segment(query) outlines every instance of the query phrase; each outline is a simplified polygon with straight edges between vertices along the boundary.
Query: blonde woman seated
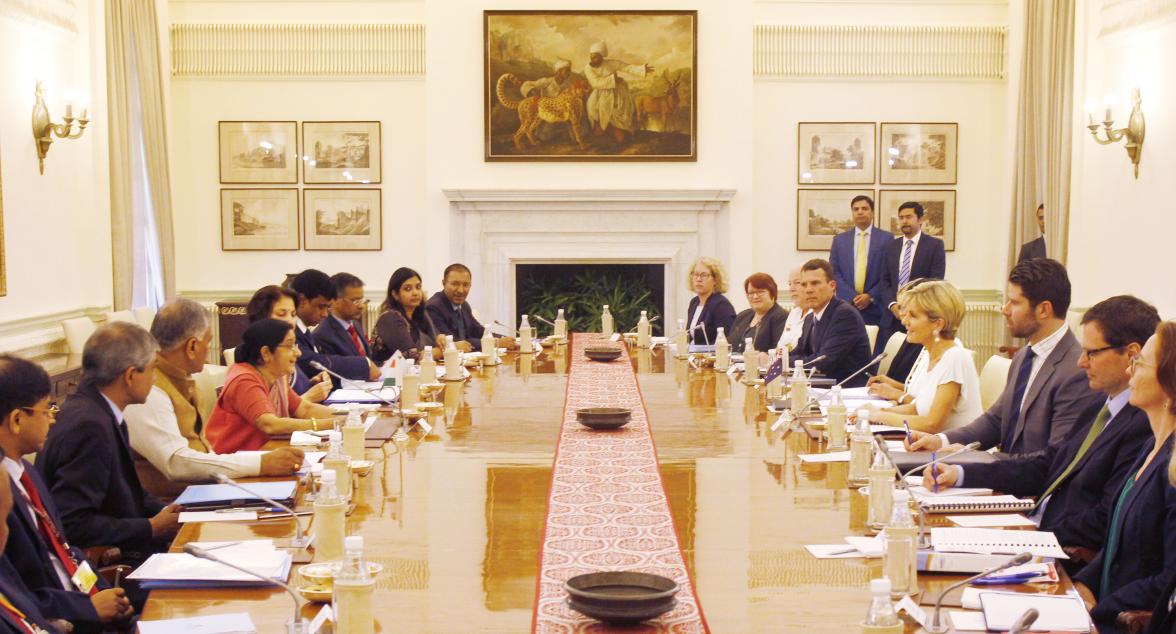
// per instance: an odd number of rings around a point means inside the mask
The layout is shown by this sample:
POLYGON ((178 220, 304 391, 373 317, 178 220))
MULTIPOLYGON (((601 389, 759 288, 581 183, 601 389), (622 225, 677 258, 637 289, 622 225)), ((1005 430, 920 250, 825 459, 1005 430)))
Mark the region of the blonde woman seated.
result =
POLYGON ((979 379, 969 350, 956 344, 955 337, 965 313, 964 298, 952 284, 942 281, 927 281, 906 292, 904 324, 909 342, 923 345, 928 356, 925 369, 914 378, 909 387, 911 402, 884 409, 871 408, 869 418, 871 422, 900 426, 906 421, 915 430, 936 433, 967 424, 981 414, 979 379))

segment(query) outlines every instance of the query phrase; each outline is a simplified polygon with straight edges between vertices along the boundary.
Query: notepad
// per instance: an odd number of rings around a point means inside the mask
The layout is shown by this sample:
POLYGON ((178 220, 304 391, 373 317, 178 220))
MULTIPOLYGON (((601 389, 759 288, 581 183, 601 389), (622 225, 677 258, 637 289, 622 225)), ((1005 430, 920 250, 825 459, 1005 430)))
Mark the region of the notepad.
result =
POLYGON ((262 502, 262 496, 285 503, 294 499, 297 486, 297 481, 278 481, 276 482, 254 482, 240 485, 246 490, 226 484, 190 485, 176 498, 175 503, 193 510, 209 510, 262 502))
POLYGON ((926 497, 920 502, 926 512, 934 514, 945 513, 983 513, 1006 512, 1027 512, 1032 510, 1034 506, 1034 501, 1021 499, 1008 495, 999 496, 953 496, 934 498, 926 497))
POLYGON ((920 484, 915 486, 910 486, 911 491, 920 499, 959 498, 970 498, 974 497, 988 500, 992 499, 993 490, 989 488, 943 488, 937 493, 932 490, 929 490, 920 484))
POLYGON ((949 515, 947 519, 957 525, 964 527, 1020 527, 1035 526, 1034 522, 1022 515, 1012 514, 1000 514, 996 515, 949 515))
MULTIPOLYGON (((264 581, 254 576, 215 562, 195 557, 186 553, 159 553, 153 555, 126 578, 140 581, 145 588, 177 587, 210 587, 267 585, 264 581)), ((283 581, 288 577, 291 563, 290 552, 275 548, 271 540, 247 540, 239 542, 217 542, 197 543, 198 546, 214 553, 217 557, 268 578, 283 581)))
POLYGON ((981 592, 979 596, 985 621, 989 631, 1007 631, 1029 609, 1036 609, 1039 614, 1029 631, 1078 632, 1091 632, 1090 618, 1081 599, 1071 595, 1064 596, 991 592, 981 592))
POLYGON ((138 630, 139 634, 251 634, 257 632, 249 613, 238 613, 224 614, 150 621, 138 621, 138 630))
POLYGON ((1068 559, 1054 534, 1047 531, 1010 531, 988 528, 946 528, 931 528, 931 543, 936 552, 954 552, 1015 555, 1027 551, 1033 555, 1068 559))
POLYGON ((322 402, 325 404, 350 403, 363 403, 376 404, 397 401, 400 391, 394 387, 389 387, 369 392, 362 389, 353 389, 347 388, 335 390, 322 402))

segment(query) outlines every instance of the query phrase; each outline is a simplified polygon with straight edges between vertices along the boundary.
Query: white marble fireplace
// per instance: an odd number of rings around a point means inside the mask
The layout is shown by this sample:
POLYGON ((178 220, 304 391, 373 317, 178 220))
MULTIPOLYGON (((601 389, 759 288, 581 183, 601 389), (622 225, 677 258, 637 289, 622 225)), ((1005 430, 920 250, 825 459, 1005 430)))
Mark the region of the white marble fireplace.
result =
POLYGON ((451 212, 451 255, 475 270, 471 301, 483 322, 495 320, 517 325, 515 310, 516 264, 544 263, 557 264, 649 263, 664 264, 665 288, 663 313, 672 323, 685 316, 689 295, 685 287, 685 275, 692 261, 701 254, 727 260, 728 244, 725 216, 735 191, 722 189, 609 189, 587 190, 513 189, 445 189, 451 212))

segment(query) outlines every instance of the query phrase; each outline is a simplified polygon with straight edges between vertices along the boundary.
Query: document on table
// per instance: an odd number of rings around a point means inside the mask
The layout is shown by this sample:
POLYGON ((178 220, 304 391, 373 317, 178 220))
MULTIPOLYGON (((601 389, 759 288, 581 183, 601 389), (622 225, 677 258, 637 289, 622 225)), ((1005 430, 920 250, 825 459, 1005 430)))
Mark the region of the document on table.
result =
POLYGON ((919 498, 934 499, 948 497, 965 497, 969 498, 976 497, 991 496, 994 492, 991 488, 945 488, 936 493, 920 485, 910 486, 910 490, 919 498))
POLYGON ((257 521, 257 511, 240 511, 232 512, 210 511, 184 511, 179 514, 179 523, 212 522, 251 521, 257 521))
POLYGON ((947 519, 957 525, 963 527, 981 528, 990 527, 1014 527, 1035 526, 1034 522, 1022 515, 1014 514, 998 514, 994 515, 948 515, 947 519))
POLYGON ((138 621, 138 630, 139 634, 252 634, 257 632, 249 613, 236 613, 150 621, 138 621))
POLYGON ((839 451, 837 452, 831 452, 820 454, 800 454, 799 457, 802 462, 813 463, 823 463, 846 462, 850 462, 850 451, 839 451))
MULTIPOLYGON (((326 436, 316 432, 300 431, 295 431, 291 433, 290 442, 290 446, 317 446, 326 440, 326 436)), ((320 433, 325 434, 329 432, 325 431, 320 433)))
POLYGON ((980 612, 957 610, 949 610, 947 614, 954 631, 958 632, 967 631, 976 631, 983 632, 988 630, 982 613, 980 612))
POLYGON ((1024 552, 1028 552, 1034 555, 1068 559, 1068 555, 1062 550, 1054 533, 1046 531, 1010 531, 988 528, 937 528, 931 528, 931 543, 936 552, 954 552, 1015 555, 1024 552))
MULTIPOLYGON (((309 472, 312 465, 318 463, 326 454, 326 452, 316 451, 304 451, 302 463, 300 468, 296 473, 299 475, 304 475, 309 472)), ((264 451, 247 451, 235 452, 239 455, 263 455, 269 452, 264 451)), ((293 444, 293 435, 292 433, 291 444, 293 444)), ((293 432, 295 434, 304 432, 293 432)))
POLYGON ((847 536, 844 544, 810 545, 805 545, 805 549, 817 559, 864 558, 873 558, 882 557, 885 552, 885 542, 883 538, 877 537, 847 536))
POLYGON ((990 631, 1007 631, 1023 613, 1032 608, 1037 610, 1039 615, 1033 625, 1033 631, 1076 632, 1091 632, 1090 618, 1081 599, 1077 596, 1069 595, 1064 596, 994 592, 981 592, 979 596, 986 625, 990 631))

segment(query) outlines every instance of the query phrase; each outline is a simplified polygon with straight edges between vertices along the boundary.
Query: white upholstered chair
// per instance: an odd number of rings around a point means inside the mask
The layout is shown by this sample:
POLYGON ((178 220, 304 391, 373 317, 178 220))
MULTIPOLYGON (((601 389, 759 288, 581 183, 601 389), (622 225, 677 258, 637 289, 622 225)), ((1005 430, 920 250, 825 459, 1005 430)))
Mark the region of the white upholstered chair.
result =
POLYGON ((226 380, 228 368, 226 366, 206 364, 201 372, 194 376, 200 413, 202 420, 208 421, 218 397, 218 389, 223 386, 226 380))
POLYGON ((108 311, 106 314, 106 322, 108 323, 118 321, 137 324, 139 323, 136 319, 135 315, 129 310, 121 310, 119 311, 108 311))
POLYGON ((136 322, 144 328, 150 330, 153 321, 156 314, 156 310, 149 307, 141 307, 133 309, 133 315, 136 322))
POLYGON ((1008 373, 1012 360, 1001 355, 992 355, 981 370, 980 377, 981 406, 985 411, 998 399, 1006 385, 1008 373))
POLYGON ((95 323, 87 316, 80 317, 63 320, 62 325, 69 353, 74 354, 80 354, 86 341, 96 328, 95 323))
POLYGON ((880 330, 879 326, 875 325, 871 325, 867 324, 865 327, 867 334, 869 342, 870 350, 874 350, 876 344, 876 340, 880 330))
POLYGON ((900 331, 892 334, 885 345, 884 352, 886 355, 880 363, 877 371, 879 375, 886 375, 898 350, 906 338, 906 333, 900 331))
POLYGON ((222 352, 225 362, 228 366, 232 366, 235 362, 235 354, 236 348, 228 348, 222 352))

